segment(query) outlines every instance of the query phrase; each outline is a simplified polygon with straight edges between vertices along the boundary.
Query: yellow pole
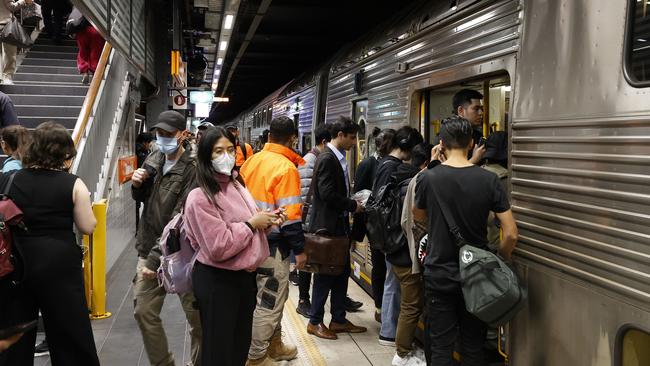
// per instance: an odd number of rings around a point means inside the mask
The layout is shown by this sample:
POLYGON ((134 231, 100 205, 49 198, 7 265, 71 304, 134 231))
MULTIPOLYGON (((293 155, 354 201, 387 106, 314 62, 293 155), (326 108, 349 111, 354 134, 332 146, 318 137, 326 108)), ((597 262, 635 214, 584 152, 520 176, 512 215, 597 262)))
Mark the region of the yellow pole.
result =
POLYGON ((92 286, 90 299, 91 309, 91 319, 102 319, 110 317, 112 314, 106 311, 106 254, 107 224, 106 220, 107 208, 107 200, 104 199, 93 204, 93 212, 97 221, 97 225, 92 237, 91 260, 91 277, 92 286))

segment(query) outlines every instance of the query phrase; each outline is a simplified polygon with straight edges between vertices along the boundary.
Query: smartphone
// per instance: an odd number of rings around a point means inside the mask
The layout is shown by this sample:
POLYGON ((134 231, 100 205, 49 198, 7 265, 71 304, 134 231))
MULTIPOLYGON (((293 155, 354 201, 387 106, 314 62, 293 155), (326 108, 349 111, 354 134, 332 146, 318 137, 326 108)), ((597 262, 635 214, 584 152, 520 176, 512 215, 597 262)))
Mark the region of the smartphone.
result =
POLYGON ((479 140, 477 145, 480 146, 481 146, 485 145, 486 141, 486 138, 485 137, 481 137, 479 140))
POLYGON ((36 328, 38 324, 38 320, 34 320, 29 322, 2 329, 0 329, 0 340, 3 340, 20 333, 25 333, 30 331, 36 328))

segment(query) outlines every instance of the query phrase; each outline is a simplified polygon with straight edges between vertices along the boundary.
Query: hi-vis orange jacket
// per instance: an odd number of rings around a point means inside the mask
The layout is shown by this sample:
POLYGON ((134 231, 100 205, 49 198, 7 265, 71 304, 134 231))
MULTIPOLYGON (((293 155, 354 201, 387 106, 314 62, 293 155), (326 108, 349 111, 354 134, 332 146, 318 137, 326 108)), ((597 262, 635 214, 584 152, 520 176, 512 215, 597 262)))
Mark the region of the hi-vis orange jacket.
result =
POLYGON ((299 155, 289 148, 279 144, 267 143, 262 150, 247 160, 240 169, 240 173, 244 180, 259 209, 273 211, 282 207, 286 210, 288 218, 279 231, 275 230, 268 235, 269 244, 272 248, 279 247, 284 257, 289 255, 289 250, 293 250, 295 255, 302 253, 304 246, 304 236, 301 219, 302 215, 302 205, 300 179, 297 166, 304 164, 304 160, 299 155))

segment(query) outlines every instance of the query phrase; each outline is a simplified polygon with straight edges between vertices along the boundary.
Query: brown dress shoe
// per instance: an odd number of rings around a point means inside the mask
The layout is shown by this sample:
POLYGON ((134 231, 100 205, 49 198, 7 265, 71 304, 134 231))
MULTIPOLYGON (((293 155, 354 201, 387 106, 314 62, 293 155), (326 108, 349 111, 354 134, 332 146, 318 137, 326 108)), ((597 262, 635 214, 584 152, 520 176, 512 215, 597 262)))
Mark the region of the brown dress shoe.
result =
POLYGON ((337 333, 362 333, 367 331, 367 328, 355 325, 349 321, 345 321, 347 322, 343 324, 339 323, 331 322, 329 327, 330 331, 337 333))
POLYGON ((339 338, 338 337, 335 332, 334 332, 329 329, 321 322, 320 324, 316 325, 314 325, 310 323, 308 323, 307 328, 307 332, 320 338, 331 340, 335 340, 339 338))

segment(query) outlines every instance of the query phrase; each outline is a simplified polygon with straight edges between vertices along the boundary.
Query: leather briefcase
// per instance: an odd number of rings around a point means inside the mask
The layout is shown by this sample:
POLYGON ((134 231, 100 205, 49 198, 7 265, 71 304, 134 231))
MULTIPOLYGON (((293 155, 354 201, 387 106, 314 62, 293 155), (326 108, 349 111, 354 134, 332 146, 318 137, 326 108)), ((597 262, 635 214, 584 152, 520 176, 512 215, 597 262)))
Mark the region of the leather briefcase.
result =
POLYGON ((320 230, 315 233, 305 233, 305 252, 307 256, 307 262, 304 271, 326 275, 340 275, 349 264, 350 239, 346 236, 328 236, 324 230, 320 230))

